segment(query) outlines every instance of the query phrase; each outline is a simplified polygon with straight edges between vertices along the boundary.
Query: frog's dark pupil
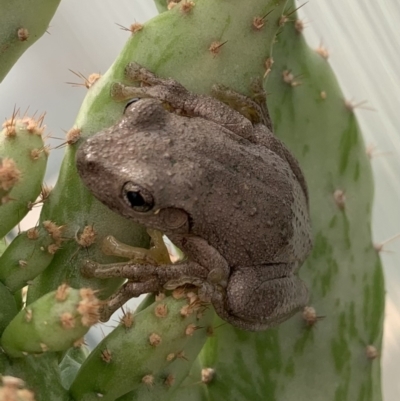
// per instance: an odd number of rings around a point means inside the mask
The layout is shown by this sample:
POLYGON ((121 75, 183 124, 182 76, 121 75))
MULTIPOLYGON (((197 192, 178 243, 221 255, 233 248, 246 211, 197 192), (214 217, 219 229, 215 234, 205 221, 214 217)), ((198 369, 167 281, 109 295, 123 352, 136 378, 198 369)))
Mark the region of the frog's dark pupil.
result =
POLYGON ((145 205, 145 201, 141 195, 140 192, 128 191, 126 195, 132 207, 138 207, 143 206, 145 205))

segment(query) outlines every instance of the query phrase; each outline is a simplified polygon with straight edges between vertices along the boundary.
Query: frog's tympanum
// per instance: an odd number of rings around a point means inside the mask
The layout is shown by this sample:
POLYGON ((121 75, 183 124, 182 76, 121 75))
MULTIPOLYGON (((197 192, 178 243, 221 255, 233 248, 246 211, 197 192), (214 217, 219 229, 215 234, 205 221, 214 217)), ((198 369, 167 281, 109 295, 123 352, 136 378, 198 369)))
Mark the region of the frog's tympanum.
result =
POLYGON ((112 94, 116 100, 138 99, 128 104, 120 122, 90 138, 78 149, 77 166, 83 182, 98 199, 116 212, 150 229, 156 242, 162 242, 155 232, 160 231, 185 253, 186 258, 175 264, 166 259, 163 264, 149 251, 140 257, 137 247, 132 250, 133 260, 113 265, 101 265, 88 261, 83 268, 84 275, 95 277, 125 277, 129 281, 110 299, 108 312, 112 312, 132 296, 188 285, 197 286, 200 299, 211 301, 218 315, 236 327, 253 331, 264 330, 287 319, 308 302, 307 286, 296 275, 312 247, 307 188, 302 172, 297 161, 283 143, 274 136, 263 96, 259 93, 257 102, 223 87, 213 87, 213 96, 194 95, 173 79, 162 79, 136 64, 130 64, 126 70, 128 78, 141 83, 141 88, 114 84, 112 94))

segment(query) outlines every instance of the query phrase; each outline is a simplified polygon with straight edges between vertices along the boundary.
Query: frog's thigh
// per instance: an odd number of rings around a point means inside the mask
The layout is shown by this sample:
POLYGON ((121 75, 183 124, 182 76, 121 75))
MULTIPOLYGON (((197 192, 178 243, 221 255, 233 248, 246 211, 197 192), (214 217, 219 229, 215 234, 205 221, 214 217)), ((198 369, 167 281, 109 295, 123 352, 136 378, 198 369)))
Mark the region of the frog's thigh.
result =
POLYGON ((190 236, 185 239, 184 252, 187 254, 201 266, 206 266, 208 270, 207 275, 207 280, 213 284, 218 284, 223 287, 227 287, 227 283, 230 273, 230 268, 225 258, 212 246, 203 238, 196 236, 190 236))
MULTIPOLYGON (((287 277, 275 278, 271 278, 270 269, 274 269, 273 265, 261 267, 248 267, 236 270, 231 276, 227 290, 226 302, 226 306, 229 312, 236 317, 244 320, 265 323, 267 326, 276 324, 285 320, 306 304, 308 300, 308 291, 303 281, 296 276, 292 275, 287 277)), ((276 270, 279 271, 279 266, 275 266, 276 270)))

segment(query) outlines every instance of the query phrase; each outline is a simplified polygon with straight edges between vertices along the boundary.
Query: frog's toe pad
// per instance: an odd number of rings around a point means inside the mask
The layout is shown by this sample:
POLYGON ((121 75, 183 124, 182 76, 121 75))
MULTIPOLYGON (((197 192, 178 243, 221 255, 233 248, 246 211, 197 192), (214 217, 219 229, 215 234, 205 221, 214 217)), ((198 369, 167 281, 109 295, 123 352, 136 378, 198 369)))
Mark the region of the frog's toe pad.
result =
POLYGON ((111 85, 110 94, 113 99, 117 101, 120 101, 125 100, 124 93, 124 85, 120 83, 116 82, 111 85))
POLYGON ((89 260, 85 260, 81 269, 81 272, 84 277, 88 277, 91 278, 96 276, 96 271, 98 267, 98 263, 88 259, 89 260))

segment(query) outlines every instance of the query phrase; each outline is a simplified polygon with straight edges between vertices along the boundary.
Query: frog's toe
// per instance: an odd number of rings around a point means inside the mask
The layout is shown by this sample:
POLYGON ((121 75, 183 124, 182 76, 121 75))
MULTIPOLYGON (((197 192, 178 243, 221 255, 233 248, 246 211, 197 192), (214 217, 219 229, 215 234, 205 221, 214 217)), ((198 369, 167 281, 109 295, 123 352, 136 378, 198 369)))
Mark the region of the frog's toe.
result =
POLYGON ((173 290, 179 287, 181 287, 187 285, 192 285, 197 287, 201 287, 204 283, 204 279, 195 277, 179 277, 181 278, 168 280, 163 286, 164 289, 169 290, 173 290))
POLYGON ((227 286, 228 280, 229 275, 227 271, 219 267, 216 267, 209 272, 207 277, 207 281, 212 284, 217 284, 225 288, 227 286))
POLYGON ((126 78, 132 81, 137 81, 153 86, 162 83, 164 80, 158 77, 153 73, 144 67, 135 62, 131 62, 126 66, 125 71, 126 78))
POLYGON ((139 76, 140 78, 140 73, 142 69, 142 66, 139 64, 135 62, 131 62, 126 66, 125 71, 126 76, 132 79, 138 80, 139 76))
POLYGON ((139 64, 135 62, 131 62, 126 66, 125 70, 125 74, 128 79, 134 81, 141 81, 145 82, 156 78, 155 74, 154 74, 150 71, 139 64))
POLYGON ((91 278, 96 276, 96 272, 98 268, 99 264, 93 261, 88 259, 89 260, 85 260, 82 267, 81 268, 81 274, 86 277, 91 278))
POLYGON ((210 303, 214 296, 214 294, 216 291, 215 287, 210 284, 210 283, 205 282, 199 287, 198 292, 199 299, 203 302, 210 303))
POLYGON ((121 101, 125 100, 125 96, 124 91, 125 86, 123 84, 119 83, 115 83, 111 85, 111 87, 110 94, 113 99, 117 101, 121 101))

